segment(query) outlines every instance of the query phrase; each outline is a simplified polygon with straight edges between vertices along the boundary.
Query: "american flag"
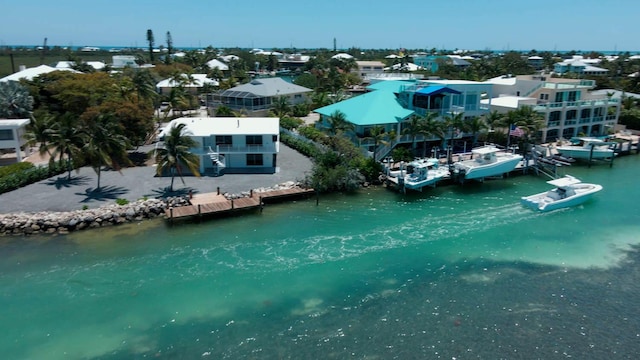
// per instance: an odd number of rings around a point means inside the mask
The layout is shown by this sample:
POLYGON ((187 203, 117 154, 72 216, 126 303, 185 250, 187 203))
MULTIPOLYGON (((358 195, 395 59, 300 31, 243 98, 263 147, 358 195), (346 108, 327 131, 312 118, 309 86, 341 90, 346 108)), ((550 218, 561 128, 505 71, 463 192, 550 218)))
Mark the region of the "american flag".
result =
POLYGON ((509 135, 511 136, 520 137, 524 135, 524 131, 522 129, 515 125, 511 125, 509 135))

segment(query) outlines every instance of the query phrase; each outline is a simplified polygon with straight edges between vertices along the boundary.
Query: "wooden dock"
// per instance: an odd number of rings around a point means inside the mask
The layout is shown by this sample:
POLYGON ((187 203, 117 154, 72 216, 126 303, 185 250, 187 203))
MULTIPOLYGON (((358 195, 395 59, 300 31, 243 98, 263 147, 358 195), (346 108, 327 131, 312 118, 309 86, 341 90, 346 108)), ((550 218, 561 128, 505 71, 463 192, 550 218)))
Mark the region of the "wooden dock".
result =
POLYGON ((190 200, 191 205, 170 208, 165 210, 166 219, 172 220, 206 216, 219 215, 237 211, 256 209, 261 209, 266 202, 271 202, 280 200, 286 198, 307 196, 313 194, 315 190, 295 187, 287 189, 276 190, 272 190, 264 192, 251 192, 250 196, 230 200, 219 193, 208 193, 194 194, 190 200))

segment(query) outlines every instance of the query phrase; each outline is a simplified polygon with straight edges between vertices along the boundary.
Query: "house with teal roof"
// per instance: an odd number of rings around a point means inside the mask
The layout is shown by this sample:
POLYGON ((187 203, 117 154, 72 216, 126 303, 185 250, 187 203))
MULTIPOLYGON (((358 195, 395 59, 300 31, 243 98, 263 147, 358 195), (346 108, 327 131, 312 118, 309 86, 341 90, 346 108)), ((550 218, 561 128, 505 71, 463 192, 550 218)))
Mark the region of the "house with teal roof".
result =
MULTIPOLYGON (((489 112, 490 105, 479 101, 484 98, 491 98, 492 85, 473 81, 455 80, 391 80, 378 82, 367 87, 368 92, 352 98, 314 110, 321 117, 318 126, 330 128, 329 118, 338 111, 343 113, 347 121, 354 125, 353 141, 372 153, 374 144, 367 139, 373 126, 381 126, 387 134, 393 134, 389 145, 381 145, 375 152, 380 159, 387 155, 397 144, 410 143, 414 140, 410 135, 402 134, 412 116, 424 116, 428 113, 437 113, 439 120, 449 115, 464 113, 465 119, 483 115, 489 112)), ((438 139, 418 136, 415 141, 432 141, 438 139)), ((457 134, 457 138, 462 138, 466 134, 457 134)))

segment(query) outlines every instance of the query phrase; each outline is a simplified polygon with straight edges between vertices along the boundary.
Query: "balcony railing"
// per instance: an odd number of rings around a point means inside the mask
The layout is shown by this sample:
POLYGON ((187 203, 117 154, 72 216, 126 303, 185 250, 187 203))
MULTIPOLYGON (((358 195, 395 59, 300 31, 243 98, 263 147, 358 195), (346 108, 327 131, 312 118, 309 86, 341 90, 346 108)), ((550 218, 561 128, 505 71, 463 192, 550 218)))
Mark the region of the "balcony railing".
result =
POLYGON ((535 111, 543 112, 544 111, 553 108, 553 109, 563 107, 588 107, 611 106, 616 106, 620 103, 618 99, 596 99, 592 100, 569 101, 565 102, 555 102, 543 103, 537 104, 534 108, 535 111))
MULTIPOLYGON (((239 154, 244 153, 275 153, 277 152, 275 144, 270 144, 268 145, 241 145, 243 146, 235 145, 220 145, 213 147, 215 151, 224 154, 230 154, 235 153, 239 154)), ((209 153, 209 146, 204 147, 196 149, 192 149, 192 153, 199 155, 204 155, 209 153)))

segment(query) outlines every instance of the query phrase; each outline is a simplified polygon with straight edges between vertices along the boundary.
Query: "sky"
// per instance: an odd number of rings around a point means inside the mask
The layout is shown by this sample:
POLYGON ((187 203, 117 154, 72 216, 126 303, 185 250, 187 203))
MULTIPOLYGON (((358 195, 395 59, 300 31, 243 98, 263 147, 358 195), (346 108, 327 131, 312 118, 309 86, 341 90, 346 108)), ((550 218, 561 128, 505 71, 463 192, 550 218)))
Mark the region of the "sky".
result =
POLYGON ((532 1, 510 0, 443 0, 401 1, 358 0, 293 1, 219 0, 95 0, 89 1, 65 0, 61 1, 39 0, 20 1, 0 0, 3 15, 0 24, 0 46, 15 45, 42 45, 46 37, 48 45, 73 46, 147 47, 146 34, 148 28, 153 31, 156 45, 166 45, 166 32, 171 32, 174 47, 204 48, 210 45, 216 48, 235 47, 272 49, 333 48, 334 37, 338 50, 356 47, 364 49, 415 49, 514 50, 639 51, 640 47, 637 17, 640 12, 640 1, 634 0, 544 0, 532 1))

